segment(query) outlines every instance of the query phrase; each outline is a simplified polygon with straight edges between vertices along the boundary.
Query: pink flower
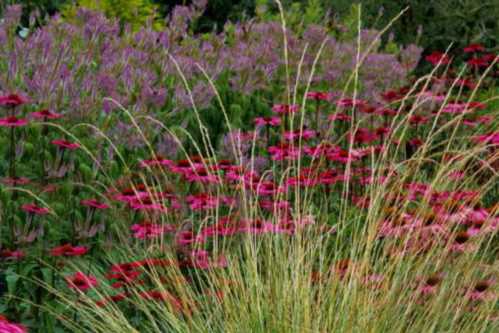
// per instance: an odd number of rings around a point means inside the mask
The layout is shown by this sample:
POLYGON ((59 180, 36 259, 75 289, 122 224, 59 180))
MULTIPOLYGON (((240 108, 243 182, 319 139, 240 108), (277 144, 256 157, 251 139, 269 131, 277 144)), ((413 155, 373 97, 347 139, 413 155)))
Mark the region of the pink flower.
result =
POLYGON ((240 232, 243 232, 253 234, 259 234, 268 233, 274 231, 274 226, 272 223, 258 219, 254 220, 249 220, 241 221, 239 229, 240 232))
POLYGON ((182 231, 177 234, 176 238, 176 242, 177 244, 182 246, 186 245, 190 245, 197 244, 205 242, 206 238, 203 234, 196 234, 192 231, 186 230, 187 231, 182 231))
POLYGON ((362 144, 368 144, 373 142, 377 140, 379 136, 375 133, 366 128, 358 128, 353 137, 354 142, 362 144))
POLYGON ((270 181, 263 181, 255 184, 254 185, 254 189, 258 195, 263 196, 269 196, 276 195, 276 194, 284 192, 283 188, 270 181))
POLYGON ((189 204, 191 209, 196 210, 211 209, 217 207, 219 201, 216 197, 208 195, 209 194, 199 194, 197 195, 191 195, 187 196, 186 201, 189 204))
POLYGON ((271 159, 276 161, 287 160, 296 160, 300 155, 300 151, 298 147, 286 143, 282 143, 276 146, 272 146, 268 147, 268 151, 271 156, 271 159))
POLYGON ((362 100, 357 99, 343 98, 336 102, 336 105, 339 107, 361 107, 366 106, 367 102, 362 100))
POLYGON ((0 96, 0 106, 13 107, 15 107, 24 104, 28 102, 26 98, 17 94, 12 94, 8 95, 0 96))
POLYGON ((207 251, 203 250, 195 250, 190 253, 188 260, 187 265, 191 266, 195 268, 203 269, 218 268, 223 268, 227 266, 227 260, 225 256, 221 255, 215 259, 211 258, 210 257, 207 251))
POLYGON ((495 281, 494 279, 487 279, 476 282, 474 286, 467 291, 467 297, 472 301, 481 301, 492 300, 496 299, 497 295, 493 288, 495 281))
POLYGON ((214 184, 219 182, 219 178, 214 174, 212 174, 205 168, 203 167, 192 170, 190 170, 184 173, 185 178, 189 182, 196 182, 206 184, 214 184))
POLYGON ((300 137, 304 140, 308 140, 315 137, 316 134, 315 131, 308 129, 304 129, 302 130, 288 131, 284 132, 284 138, 289 141, 291 141, 299 139, 300 137))
POLYGON ((207 237, 218 236, 230 236, 235 234, 239 231, 237 227, 233 225, 233 222, 229 219, 231 218, 223 218, 214 225, 212 226, 207 226, 202 229, 201 233, 202 235, 207 237))
POLYGON ((388 90, 390 91, 383 92, 381 95, 381 96, 384 101, 389 103, 394 102, 398 100, 402 97, 397 91, 393 90, 388 90))
POLYGON ((153 201, 150 197, 147 197, 143 198, 136 198, 136 199, 129 202, 130 207, 134 210, 149 211, 155 211, 165 213, 169 212, 168 211, 167 207, 162 204, 163 203, 153 201))
POLYGON ((442 113, 453 114, 460 114, 465 113, 471 111, 471 110, 466 107, 466 104, 453 103, 449 103, 442 109, 442 113))
POLYGON ((471 235, 466 231, 464 232, 460 232, 456 234, 454 240, 450 245, 450 251, 456 253, 472 252, 472 251, 476 250, 476 246, 471 241, 471 235))
POLYGON ((493 133, 482 135, 476 136, 474 139, 476 142, 490 144, 495 145, 499 145, 499 132, 495 132, 497 133, 493 133))
POLYGON ((298 105, 291 105, 281 104, 277 104, 272 107, 272 111, 277 114, 286 115, 284 114, 289 114, 297 112, 300 108, 300 106, 298 105))
POLYGON ((57 146, 61 149, 75 150, 76 149, 80 147, 80 144, 76 143, 73 143, 66 140, 61 139, 57 139, 51 141, 52 144, 57 146))
POLYGON ((347 122, 351 121, 351 116, 348 115, 344 113, 336 113, 329 116, 328 115, 328 119, 331 121, 338 121, 347 122))
POLYGON ((171 167, 171 171, 175 173, 181 174, 185 174, 194 170, 198 168, 203 168, 204 164, 202 163, 203 159, 200 157, 195 156, 197 157, 191 157, 190 161, 187 159, 179 160, 176 164, 171 167))
POLYGON ((331 94, 326 92, 309 92, 306 94, 306 98, 309 99, 319 101, 327 101, 331 98, 331 94))
POLYGON ((0 257, 5 259, 20 260, 25 257, 25 255, 24 251, 20 250, 1 250, 0 253, 0 257))
POLYGON ((353 162, 354 161, 360 160, 361 156, 361 155, 358 151, 354 150, 346 150, 340 149, 342 150, 335 151, 328 154, 327 157, 330 160, 338 162, 345 164, 349 161, 353 162))
POLYGON ((93 276, 89 275, 85 275, 84 273, 80 272, 76 272, 74 275, 65 277, 66 282, 67 282, 69 287, 81 291, 85 291, 92 288, 97 287, 98 283, 97 279, 93 276))
POLYGON ((28 332, 26 328, 26 327, 21 324, 12 323, 2 316, 0 316, 0 333, 26 333, 28 332))
POLYGON ((48 119, 53 120, 58 119, 62 117, 62 115, 58 114, 47 109, 46 109, 31 113, 31 115, 32 117, 37 119, 46 120, 48 119))
POLYGON ((174 166, 174 165, 173 161, 159 157, 158 157, 154 159, 144 160, 139 163, 140 168, 155 167, 170 167, 174 166))
POLYGON ((441 284, 443 280, 443 274, 434 274, 436 275, 432 275, 427 278, 423 280, 418 289, 418 291, 421 295, 425 296, 430 295, 434 295, 437 291, 438 288, 441 284))
POLYGON ((49 213, 50 211, 48 208, 40 207, 33 203, 28 203, 30 204, 26 204, 22 205, 21 209, 26 212, 35 215, 45 215, 49 213))
POLYGON ((123 190, 118 194, 114 196, 114 199, 118 201, 123 202, 130 203, 139 200, 143 200, 150 197, 149 192, 147 192, 145 187, 138 187, 132 188, 134 187, 130 188, 127 188, 123 190))
POLYGON ((160 224, 144 223, 136 224, 132 225, 130 229, 134 232, 133 237, 139 239, 149 239, 159 237, 165 233, 174 232, 175 228, 173 225, 165 224, 164 225, 160 224))
POLYGON ((54 256, 70 256, 68 257, 75 256, 80 256, 85 254, 88 252, 88 248, 85 246, 73 246, 69 244, 67 244, 60 246, 56 247, 51 250, 51 255, 54 256))
POLYGON ((28 123, 28 121, 24 119, 20 119, 14 116, 10 116, 12 117, 2 118, 0 118, 0 126, 3 127, 22 127, 27 125, 28 123))
POLYGON ((25 177, 15 177, 13 178, 7 177, 2 179, 2 182, 7 185, 12 186, 16 186, 29 184, 31 181, 31 180, 25 177))
POLYGON ((256 117, 254 120, 255 125, 258 126, 279 126, 281 123, 281 119, 278 117, 274 117, 256 117))
POLYGON ((81 200, 80 203, 81 205, 95 209, 99 209, 102 210, 110 208, 108 207, 110 206, 106 204, 98 201, 99 200, 93 199, 83 199, 85 200, 81 200))

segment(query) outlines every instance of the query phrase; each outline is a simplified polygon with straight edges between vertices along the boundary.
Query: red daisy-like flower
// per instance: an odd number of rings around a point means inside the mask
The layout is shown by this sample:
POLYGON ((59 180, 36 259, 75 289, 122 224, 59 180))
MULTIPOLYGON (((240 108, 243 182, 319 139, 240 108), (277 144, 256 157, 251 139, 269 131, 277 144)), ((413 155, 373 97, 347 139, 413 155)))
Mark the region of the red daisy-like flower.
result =
POLYGON ((12 117, 0 118, 0 126, 3 127, 22 127, 27 125, 28 123, 29 122, 25 119, 22 119, 18 118, 15 116, 10 116, 12 117))
POLYGON ((429 62, 433 65, 436 66, 440 64, 442 65, 446 65, 450 63, 451 60, 448 55, 445 54, 441 52, 436 51, 427 56, 426 55, 425 60, 429 62))
POLYGON ((24 97, 17 94, 10 94, 8 95, 0 96, 0 106, 13 107, 14 107, 27 103, 27 99, 24 97))
POLYGON ((77 143, 73 143, 69 141, 61 139, 58 139, 51 141, 52 144, 57 146, 61 149, 65 149, 72 150, 78 149, 80 146, 81 145, 77 143))
POLYGON ((300 105, 293 105, 281 104, 277 104, 272 107, 272 111, 277 114, 283 115, 288 114, 294 113, 298 111, 300 107, 298 106, 300 105))
POLYGON ((25 255, 24 251, 20 250, 1 250, 0 253, 0 257, 5 259, 20 260, 25 257, 25 255))
POLYGON ((327 92, 308 92, 306 96, 307 100, 308 99, 319 101, 327 101, 331 98, 331 94, 327 92))
POLYGON ((31 180, 25 177, 16 177, 10 178, 12 177, 7 177, 2 179, 2 183, 7 184, 5 185, 13 186, 26 185, 30 183, 31 181, 31 180))
POLYGON ((110 206, 106 204, 98 201, 99 200, 93 199, 83 199, 85 200, 81 200, 80 203, 81 205, 95 209, 99 209, 102 210, 110 208, 108 207, 110 206))
POLYGON ((30 204, 26 204, 22 205, 21 209, 26 212, 35 215, 45 215, 49 213, 50 211, 49 209, 44 207, 40 207, 33 203, 28 203, 30 204))
POLYGON ((464 48, 463 51, 466 53, 470 53, 481 52, 485 51, 485 47, 484 46, 480 44, 474 43, 475 44, 471 44, 464 48))
POLYGON ((31 116, 34 118, 44 120, 53 120, 58 119, 62 117, 62 115, 58 114, 47 109, 46 109, 31 113, 31 116))
POLYGON ((51 250, 51 255, 56 257, 59 256, 64 256, 68 257, 79 256, 86 254, 88 252, 88 248, 85 246, 73 246, 70 244, 64 244, 66 245, 59 246, 52 249, 51 250))
POLYGON ((99 284, 98 283, 97 279, 93 276, 84 274, 85 273, 80 272, 76 272, 75 274, 71 276, 65 277, 66 282, 67 282, 69 287, 75 289, 82 291, 85 291, 92 288, 97 286, 99 284))

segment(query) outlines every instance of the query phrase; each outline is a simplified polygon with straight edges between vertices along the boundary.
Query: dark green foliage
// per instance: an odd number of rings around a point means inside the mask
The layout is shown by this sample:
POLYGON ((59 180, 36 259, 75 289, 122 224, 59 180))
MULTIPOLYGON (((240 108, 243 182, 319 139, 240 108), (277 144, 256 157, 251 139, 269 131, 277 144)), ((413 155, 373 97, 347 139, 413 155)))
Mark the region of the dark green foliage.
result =
MULTIPOLYGON (((419 29, 423 28, 420 43, 426 50, 444 50, 452 43, 455 49, 461 48, 472 42, 481 43, 490 48, 496 47, 499 34, 499 0, 485 0, 481 1, 471 0, 358 0, 353 2, 362 4, 364 26, 376 28, 383 28, 395 17, 408 6, 407 12, 396 22, 390 30, 394 35, 395 41, 402 44, 407 44, 415 41, 419 29)), ((352 1, 341 1, 322 0, 325 8, 330 8, 341 17, 349 12, 352 1)))

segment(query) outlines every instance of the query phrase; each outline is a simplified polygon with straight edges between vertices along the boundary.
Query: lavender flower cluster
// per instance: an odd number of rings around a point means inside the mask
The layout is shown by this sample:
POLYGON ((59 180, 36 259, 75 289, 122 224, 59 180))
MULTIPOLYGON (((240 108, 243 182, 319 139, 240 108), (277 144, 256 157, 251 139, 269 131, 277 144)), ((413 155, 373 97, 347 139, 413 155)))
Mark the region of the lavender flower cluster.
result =
MULTIPOLYGON (((283 32, 279 22, 244 22, 228 25, 223 32, 196 35, 189 30, 190 23, 202 14, 207 1, 197 1, 191 6, 177 6, 168 18, 162 31, 153 30, 152 25, 135 32, 128 28, 121 29, 117 20, 107 18, 101 13, 80 9, 73 21, 67 21, 55 15, 46 25, 34 31, 25 39, 17 38, 14 32, 20 17, 20 6, 10 6, 0 24, 0 69, 0 91, 22 91, 47 108, 71 115, 77 119, 112 112, 117 106, 104 97, 110 97, 134 113, 147 114, 157 111, 181 112, 192 107, 192 101, 199 108, 205 108, 212 102, 214 94, 199 67, 203 68, 216 83, 222 78, 232 92, 246 95, 282 86, 285 82, 283 32), (187 80, 191 90, 193 101, 186 89, 175 62, 187 80)), ((314 25, 309 27, 301 36, 287 30, 289 61, 292 81, 296 79, 297 69, 305 49, 300 79, 306 82, 321 44, 326 40, 314 77, 314 84, 323 86, 328 90, 341 90, 357 61, 357 41, 341 42, 330 36, 324 27, 314 25)), ((371 43, 375 44, 374 51, 366 57, 360 72, 361 98, 372 99, 387 88, 405 84, 409 75, 419 60, 421 49, 411 44, 398 55, 378 53, 377 31, 366 30, 361 33, 362 51, 371 43)))

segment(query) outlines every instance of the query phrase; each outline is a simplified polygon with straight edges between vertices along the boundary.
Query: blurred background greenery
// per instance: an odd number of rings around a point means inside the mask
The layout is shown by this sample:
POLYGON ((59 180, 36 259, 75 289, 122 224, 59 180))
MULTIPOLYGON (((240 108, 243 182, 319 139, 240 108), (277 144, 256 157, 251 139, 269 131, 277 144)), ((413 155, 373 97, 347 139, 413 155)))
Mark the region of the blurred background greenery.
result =
MULTIPOLYGON (((326 24, 333 30, 348 26, 355 18, 360 4, 364 27, 380 29, 405 8, 409 8, 404 15, 396 22, 385 36, 385 41, 390 40, 401 46, 416 42, 424 48, 426 53, 436 50, 445 50, 450 44, 457 50, 471 43, 480 43, 489 48, 497 50, 497 43, 499 36, 499 0, 334 0, 282 0, 290 27, 299 30, 309 24, 326 24)), ((23 25, 30 26, 29 19, 31 13, 38 11, 42 17, 60 12, 65 17, 70 18, 79 6, 101 10, 108 16, 119 18, 122 23, 130 23, 136 30, 148 20, 154 20, 156 27, 160 28, 164 20, 176 5, 188 5, 194 1, 186 0, 4 0, 0 6, 0 13, 8 4, 19 3, 23 5, 23 25)), ((274 0, 208 0, 205 12, 197 21, 193 29, 198 32, 205 32, 213 30, 221 31, 227 21, 235 22, 252 18, 256 16, 260 19, 269 20, 278 19, 278 9, 274 0)), ((44 24, 42 19, 36 19, 34 25, 44 24)), ((193 0, 199 3, 203 0, 193 0)))

